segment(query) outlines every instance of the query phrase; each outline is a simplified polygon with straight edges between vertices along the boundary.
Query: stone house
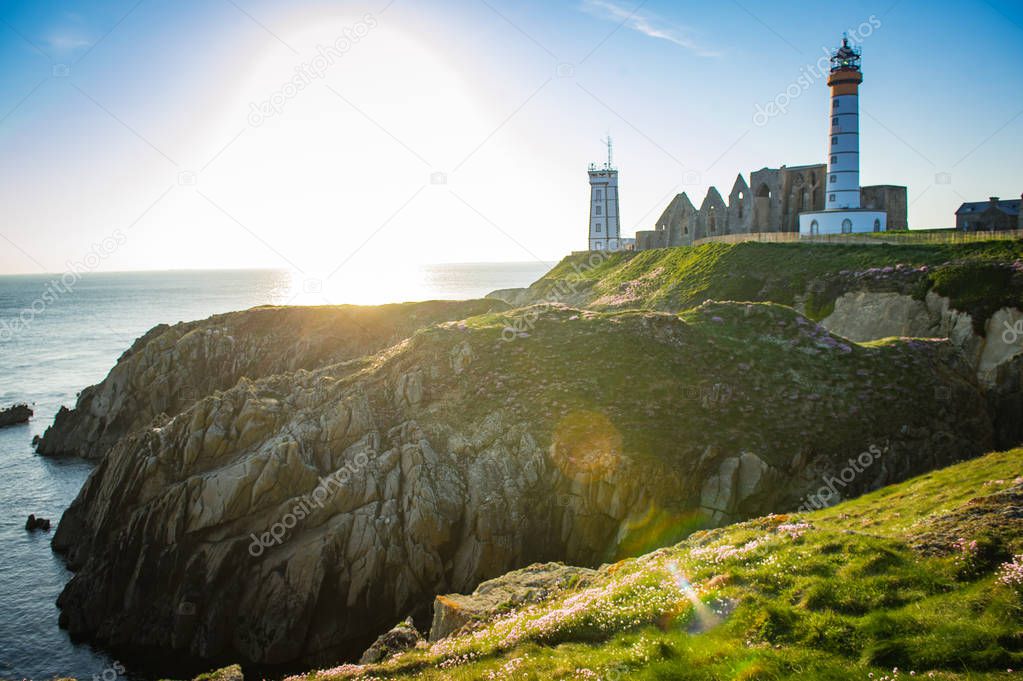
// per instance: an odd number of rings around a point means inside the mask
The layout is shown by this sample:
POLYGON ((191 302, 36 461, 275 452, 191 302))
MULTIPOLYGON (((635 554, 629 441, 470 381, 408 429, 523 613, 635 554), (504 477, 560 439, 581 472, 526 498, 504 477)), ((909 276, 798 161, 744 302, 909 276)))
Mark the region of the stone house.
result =
POLYGON ((956 230, 972 232, 981 231, 1001 231, 1023 229, 1023 217, 1020 212, 1021 199, 1007 200, 1001 200, 997 197, 991 197, 987 202, 964 202, 956 212, 956 230))

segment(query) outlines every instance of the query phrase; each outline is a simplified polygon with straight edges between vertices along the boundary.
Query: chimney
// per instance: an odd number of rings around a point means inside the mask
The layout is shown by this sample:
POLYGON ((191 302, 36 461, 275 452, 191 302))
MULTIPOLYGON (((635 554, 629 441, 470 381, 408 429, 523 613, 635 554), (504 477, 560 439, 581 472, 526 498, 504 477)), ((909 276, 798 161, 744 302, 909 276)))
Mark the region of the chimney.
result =
POLYGON ((990 203, 991 207, 993 207, 997 208, 999 201, 999 197, 990 197, 990 203))

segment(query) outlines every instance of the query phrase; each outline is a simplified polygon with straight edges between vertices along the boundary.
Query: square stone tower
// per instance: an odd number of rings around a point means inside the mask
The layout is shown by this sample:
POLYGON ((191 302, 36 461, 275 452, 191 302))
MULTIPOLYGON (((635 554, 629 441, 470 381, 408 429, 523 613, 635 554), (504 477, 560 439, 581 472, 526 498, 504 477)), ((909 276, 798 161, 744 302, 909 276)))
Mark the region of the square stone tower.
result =
POLYGON ((606 163, 601 166, 591 164, 588 171, 591 190, 589 214, 588 249, 592 251, 616 251, 621 249, 618 185, 618 170, 613 166, 612 143, 608 137, 608 158, 606 163))

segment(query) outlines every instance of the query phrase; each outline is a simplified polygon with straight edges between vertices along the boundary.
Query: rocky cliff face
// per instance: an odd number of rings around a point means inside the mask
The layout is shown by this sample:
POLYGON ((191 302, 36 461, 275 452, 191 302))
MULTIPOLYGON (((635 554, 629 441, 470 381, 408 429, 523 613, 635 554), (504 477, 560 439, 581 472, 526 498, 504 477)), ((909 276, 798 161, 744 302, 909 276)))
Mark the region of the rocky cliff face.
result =
POLYGON ((252 379, 304 369, 311 369, 371 354, 401 340, 422 326, 505 308, 501 302, 493 301, 439 301, 367 307, 351 306, 311 307, 261 307, 246 311, 215 316, 203 321, 158 326, 141 338, 121 358, 104 381, 81 392, 74 410, 62 408, 53 424, 36 444, 39 454, 74 454, 89 458, 99 458, 122 437, 150 423, 157 415, 175 416, 201 398, 216 391, 229 389, 244 377, 252 379))
MULTIPOLYGON (((227 656, 260 663, 327 662, 352 653, 407 614, 426 613, 435 594, 471 591, 479 582, 532 562, 558 559, 589 566, 665 544, 697 528, 798 506, 827 504, 991 448, 993 433, 986 402, 973 373, 949 342, 892 340, 867 346, 852 345, 786 307, 764 304, 708 304, 681 316, 654 312, 597 313, 554 306, 486 315, 433 327, 374 355, 336 365, 338 340, 305 354, 296 347, 309 334, 267 336, 237 361, 269 354, 263 378, 225 385, 237 374, 200 358, 234 358, 241 343, 192 327, 171 342, 166 329, 137 344, 103 386, 79 403, 78 423, 92 452, 115 432, 130 432, 110 449, 60 523, 53 544, 77 572, 59 599, 63 622, 74 634, 94 636, 114 646, 149 644, 208 658, 227 656), (172 375, 209 393, 191 404, 143 405, 169 417, 133 431, 135 405, 112 408, 100 395, 121 395, 129 377, 172 375), (314 354, 321 368, 306 370, 301 363, 314 354), (234 342, 234 351, 205 349, 234 342), (184 356, 176 345, 198 349, 184 356)), ((234 318, 238 329, 265 313, 256 310, 234 318)))
POLYGON ((997 311, 983 323, 984 333, 975 332, 975 322, 971 314, 953 309, 949 299, 929 291, 923 301, 904 294, 859 291, 844 294, 836 300, 833 313, 821 321, 822 325, 837 334, 859 342, 894 336, 949 338, 962 352, 971 365, 975 367, 980 381, 989 387, 996 384, 999 368, 1023 352, 1023 312, 1015 308, 1003 308, 997 311))

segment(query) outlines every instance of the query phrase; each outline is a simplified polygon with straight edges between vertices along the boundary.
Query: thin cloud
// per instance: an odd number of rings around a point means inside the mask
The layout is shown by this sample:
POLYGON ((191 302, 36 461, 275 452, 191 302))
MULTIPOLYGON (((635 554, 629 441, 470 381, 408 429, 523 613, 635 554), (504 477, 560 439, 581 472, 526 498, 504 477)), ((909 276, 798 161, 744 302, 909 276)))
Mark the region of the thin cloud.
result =
POLYGON ((58 31, 51 32, 44 41, 54 50, 58 52, 70 52, 91 45, 91 41, 80 35, 69 31, 58 31))
POLYGON ((673 25, 649 13, 630 10, 609 0, 583 0, 580 9, 584 12, 596 17, 624 25, 630 29, 650 37, 667 41, 691 51, 702 57, 718 57, 721 53, 704 47, 691 37, 689 29, 673 25))

